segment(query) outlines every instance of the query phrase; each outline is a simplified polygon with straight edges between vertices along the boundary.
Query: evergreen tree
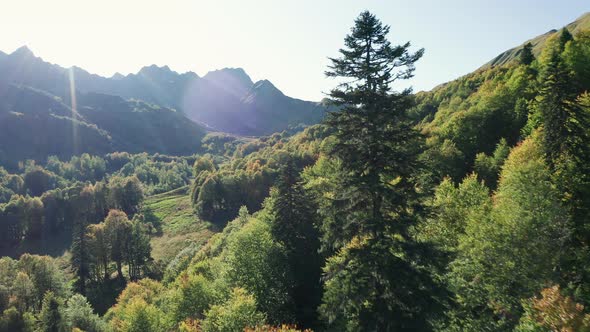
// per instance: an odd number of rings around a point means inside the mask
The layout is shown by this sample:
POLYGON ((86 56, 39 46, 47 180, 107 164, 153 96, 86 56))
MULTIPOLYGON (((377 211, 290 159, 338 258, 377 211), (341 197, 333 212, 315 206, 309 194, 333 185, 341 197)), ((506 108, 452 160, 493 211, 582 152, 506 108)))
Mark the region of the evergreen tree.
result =
POLYGON ((590 114, 584 100, 584 96, 578 97, 572 78, 571 72, 562 57, 565 45, 572 38, 570 33, 564 28, 559 39, 558 47, 552 50, 542 76, 542 85, 538 107, 541 115, 543 130, 543 144, 548 164, 554 172, 556 177, 555 182, 563 193, 565 204, 570 208, 573 220, 576 227, 578 240, 584 243, 583 248, 590 242, 590 232, 586 230, 587 226, 590 202, 588 195, 590 191, 590 180, 588 176, 590 169, 590 148, 588 144, 590 140, 590 114))
POLYGON ((566 44, 574 39, 572 35, 567 28, 563 28, 561 31, 560 35, 558 40, 559 46, 560 51, 563 51, 565 48, 566 44))
POLYGON ((87 240, 85 230, 85 222, 79 220, 74 223, 72 233, 71 259, 71 263, 77 277, 76 284, 76 291, 83 295, 86 295, 86 281, 89 275, 89 257, 87 245, 87 240))
MULTIPOLYGON (((412 104, 409 90, 401 92, 391 92, 390 85, 394 80, 411 78, 414 68, 414 63, 423 55, 423 49, 414 54, 408 52, 409 42, 402 46, 392 46, 386 37, 390 27, 383 25, 375 16, 368 12, 363 12, 357 19, 351 34, 345 38, 346 49, 341 50, 342 57, 338 59, 331 59, 332 65, 326 74, 330 77, 341 77, 349 80, 330 93, 332 102, 342 107, 340 111, 330 113, 326 121, 328 125, 336 129, 335 142, 330 154, 342 161, 344 180, 343 194, 339 199, 351 203, 341 213, 351 216, 344 219, 343 229, 347 229, 342 236, 345 243, 358 234, 380 235, 385 231, 385 225, 394 226, 384 222, 384 210, 398 210, 403 217, 406 213, 402 212, 416 195, 411 178, 417 166, 416 159, 420 146, 419 134, 411 127, 406 112, 412 104), (366 214, 359 221, 357 213, 351 213, 360 210, 366 210, 366 214)), ((400 226, 405 223, 395 223, 400 226)))
POLYGON ((62 330, 61 326, 62 326, 60 310, 59 309, 59 303, 57 297, 51 292, 47 292, 44 297, 42 306, 41 311, 39 315, 40 332, 58 332, 62 330))
POLYGON ((564 153, 574 156, 582 156, 587 155, 587 143, 586 139, 588 126, 588 117, 587 113, 576 100, 577 96, 572 86, 570 73, 561 56, 562 48, 553 50, 542 74, 542 84, 538 106, 541 114, 544 131, 544 146, 548 164, 554 169, 557 161, 564 153))
POLYGON ((300 182, 300 178, 293 160, 289 159, 281 171, 277 185, 277 196, 273 205, 274 218, 271 230, 273 237, 285 247, 288 263, 293 280, 291 295, 295 309, 295 317, 299 325, 306 328, 315 327, 317 323, 317 317, 316 313, 321 299, 321 285, 320 281, 322 260, 319 254, 319 234, 315 224, 317 220, 316 212, 317 208, 311 198, 307 196, 300 182))
POLYGON ((326 76, 343 78, 344 82, 330 93, 331 99, 341 110, 329 114, 326 123, 335 129, 334 142, 330 154, 342 161, 342 188, 333 201, 339 209, 339 233, 335 238, 341 250, 329 260, 325 269, 326 286, 321 313, 333 328, 351 330, 388 331, 403 329, 429 330, 427 315, 435 313, 437 289, 429 273, 420 263, 423 248, 410 238, 408 230, 420 208, 414 177, 418 167, 417 156, 421 147, 421 138, 410 124, 406 111, 413 105, 409 90, 393 92, 390 86, 394 81, 412 77, 415 62, 423 55, 423 49, 413 54, 408 51, 410 43, 395 47, 386 39, 390 26, 385 26, 371 13, 363 12, 356 20, 351 32, 345 39, 346 48, 340 50, 341 57, 333 59, 326 76))
POLYGON ((480 179, 483 180, 490 189, 495 190, 496 188, 498 177, 503 164, 509 153, 510 149, 505 139, 503 137, 496 147, 492 156, 489 156, 484 153, 477 154, 474 164, 474 170, 480 179))
POLYGON ((532 44, 528 41, 523 47, 521 52, 520 55, 520 63, 524 65, 530 65, 535 59, 535 58, 532 52, 532 44))
POLYGON ((80 192, 78 196, 74 198, 75 220, 73 221, 72 232, 71 263, 77 277, 77 290, 81 295, 86 295, 86 282, 90 273, 89 266, 90 261, 87 234, 87 227, 90 223, 91 217, 94 213, 94 191, 92 186, 87 186, 80 192))
POLYGON ((590 114, 587 95, 577 96, 578 88, 569 66, 563 58, 564 51, 568 42, 573 39, 570 33, 565 28, 558 40, 558 45, 552 50, 548 61, 545 66, 542 78, 542 88, 540 92, 539 106, 544 134, 544 145, 547 161, 554 173, 554 182, 562 194, 562 201, 569 211, 570 219, 573 225, 572 241, 568 244, 570 252, 564 264, 564 278, 566 282, 584 304, 590 304, 590 271, 586 263, 590 257, 590 231, 588 227, 590 220, 590 148, 588 144, 590 140, 590 114))

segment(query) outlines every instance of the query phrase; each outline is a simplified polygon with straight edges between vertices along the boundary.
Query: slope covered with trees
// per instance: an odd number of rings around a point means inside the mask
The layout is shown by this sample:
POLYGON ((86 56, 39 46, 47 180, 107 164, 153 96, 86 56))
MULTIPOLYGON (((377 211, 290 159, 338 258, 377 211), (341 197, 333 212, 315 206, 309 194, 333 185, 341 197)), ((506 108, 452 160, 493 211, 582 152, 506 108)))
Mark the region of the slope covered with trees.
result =
MULTIPOLYGON (((486 68, 503 65, 516 62, 518 61, 526 45, 530 44, 531 51, 537 56, 542 53, 546 43, 552 36, 559 33, 559 30, 553 29, 546 33, 530 40, 517 47, 508 50, 500 54, 481 68, 486 68)), ((579 32, 585 31, 590 29, 590 13, 585 13, 576 20, 564 27, 571 33, 576 35, 579 32)))
POLYGON ((103 155, 114 151, 157 153, 175 155, 189 155, 200 151, 201 141, 205 134, 205 130, 176 111, 136 101, 126 101, 119 97, 95 94, 77 94, 72 104, 70 97, 66 100, 32 88, 10 85, 0 85, 0 164, 7 168, 16 169, 20 160, 31 159, 43 162, 50 156, 54 155, 63 159, 84 153, 103 155))

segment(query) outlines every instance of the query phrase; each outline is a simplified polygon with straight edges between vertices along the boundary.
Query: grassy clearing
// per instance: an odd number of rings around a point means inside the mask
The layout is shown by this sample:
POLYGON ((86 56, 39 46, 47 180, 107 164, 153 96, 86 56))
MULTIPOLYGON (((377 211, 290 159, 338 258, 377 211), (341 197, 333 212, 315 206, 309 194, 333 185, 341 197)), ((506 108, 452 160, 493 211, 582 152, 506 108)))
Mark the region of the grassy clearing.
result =
POLYGON ((161 260, 167 263, 179 252, 191 243, 203 244, 215 233, 215 229, 210 223, 199 220, 197 216, 193 213, 187 186, 168 192, 148 197, 144 203, 143 212, 147 220, 156 225, 159 231, 152 236, 152 256, 157 260, 161 260))

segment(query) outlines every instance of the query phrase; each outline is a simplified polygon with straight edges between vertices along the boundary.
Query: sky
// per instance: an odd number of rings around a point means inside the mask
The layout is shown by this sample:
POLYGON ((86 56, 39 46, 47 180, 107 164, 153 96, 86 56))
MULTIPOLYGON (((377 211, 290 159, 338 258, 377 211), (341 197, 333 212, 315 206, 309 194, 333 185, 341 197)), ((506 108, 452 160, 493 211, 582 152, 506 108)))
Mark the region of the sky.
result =
POLYGON ((369 10, 391 28, 389 38, 395 45, 411 41, 414 49, 425 47, 425 55, 416 65, 415 77, 399 85, 405 87, 412 86, 415 91, 427 90, 473 71, 503 51, 554 28, 560 28, 590 10, 590 0, 446 0, 369 0, 365 1, 341 0, 214 0, 210 1, 190 0, 105 0, 99 1, 77 0, 21 0, 17 1, 3 0, 0 15, 0 50, 8 54, 24 44, 46 61, 66 67, 74 65, 103 76, 110 76, 117 72, 124 74, 137 72, 141 67, 152 64, 165 65, 178 72, 194 71, 201 76, 212 70, 228 67, 242 67, 255 80, 268 79, 289 96, 309 100, 320 100, 337 83, 323 75, 331 57, 336 56, 357 15, 364 10, 369 10))

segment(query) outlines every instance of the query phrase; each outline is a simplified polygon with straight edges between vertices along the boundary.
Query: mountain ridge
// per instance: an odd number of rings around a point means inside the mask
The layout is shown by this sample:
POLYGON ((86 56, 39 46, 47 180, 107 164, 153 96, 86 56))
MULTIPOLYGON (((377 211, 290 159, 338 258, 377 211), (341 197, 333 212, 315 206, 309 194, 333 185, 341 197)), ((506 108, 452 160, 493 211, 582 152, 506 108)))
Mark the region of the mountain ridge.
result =
MULTIPOLYGON (((543 48, 546 42, 551 36, 560 31, 560 29, 551 29, 551 30, 530 39, 515 47, 509 49, 499 54, 491 60, 478 69, 482 69, 507 64, 516 60, 518 57, 524 45, 530 42, 533 46, 533 55, 538 56, 543 48)), ((581 31, 590 29, 590 12, 586 12, 572 22, 562 27, 563 28, 567 28, 573 35, 581 31)))
POLYGON ((135 153, 143 152, 179 155, 190 155, 201 151, 201 140, 205 134, 205 129, 174 110, 154 106, 138 101, 129 101, 117 96, 90 93, 86 94, 76 93, 77 104, 73 107, 63 99, 42 90, 11 84, 0 85, 0 165, 10 169, 16 169, 19 162, 29 159, 43 161, 52 155, 65 158, 86 153, 97 155, 120 151, 135 153))
MULTIPOLYGON (((150 65, 142 67, 138 72, 126 75, 116 74, 109 78, 91 73, 82 68, 75 66, 67 68, 47 62, 37 56, 26 46, 22 46, 6 57, 0 57, 0 72, 5 73, 0 79, 6 83, 16 83, 47 91, 63 98, 69 91, 72 78, 76 89, 84 93, 98 93, 121 96, 126 99, 138 99, 146 102, 180 110, 190 119, 211 129, 232 134, 254 136, 267 135, 301 123, 309 125, 316 123, 323 118, 325 110, 321 103, 309 101, 304 101, 287 96, 268 81, 279 93, 274 92, 267 94, 273 101, 258 101, 253 109, 253 103, 243 104, 242 100, 248 95, 257 82, 253 82, 243 68, 227 68, 211 71, 202 77, 193 72, 178 73, 167 66, 150 65), (265 119, 268 114, 281 114, 277 119, 265 119), (243 124, 250 121, 256 122, 256 126, 243 124), (255 119, 244 119, 245 114, 255 119)), ((256 99, 266 98, 266 94, 257 94, 256 99)))

